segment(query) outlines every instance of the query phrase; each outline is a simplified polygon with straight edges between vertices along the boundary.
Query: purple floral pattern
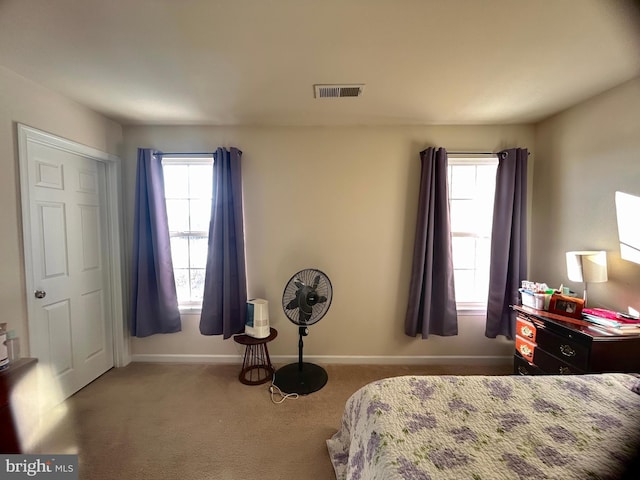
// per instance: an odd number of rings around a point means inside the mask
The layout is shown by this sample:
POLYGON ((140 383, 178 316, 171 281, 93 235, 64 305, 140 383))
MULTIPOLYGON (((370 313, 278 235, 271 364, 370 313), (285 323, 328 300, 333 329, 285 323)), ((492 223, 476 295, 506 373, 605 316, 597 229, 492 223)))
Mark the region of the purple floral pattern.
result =
POLYGON ((439 480, 511 478, 515 479, 590 478, 614 478, 633 453, 633 445, 640 445, 640 396, 631 391, 637 378, 625 374, 602 374, 597 376, 473 377, 426 377, 406 376, 377 381, 359 390, 347 402, 339 430, 327 443, 337 480, 439 480))
POLYGON ((490 395, 500 399, 506 401, 512 398, 512 385, 503 381, 499 379, 488 379, 484 381, 484 383, 489 391, 490 395))
POLYGON ((413 394, 417 397, 423 400, 427 400, 431 398, 436 391, 436 387, 433 385, 425 382, 421 382, 417 380, 412 380, 411 384, 413 388, 413 394))
POLYGON ((457 452, 449 448, 445 448, 440 450, 435 450, 429 453, 428 457, 435 466, 439 469, 449 469, 467 464, 469 461, 469 456, 463 453, 457 452))
POLYGON ((367 416, 369 417, 374 414, 380 415, 381 414, 390 411, 391 407, 387 404, 378 400, 373 400, 367 408, 367 416))
POLYGON ((447 403, 451 411, 461 411, 476 412, 477 408, 473 405, 464 401, 459 398, 454 398, 447 403))
POLYGON ((619 427, 622 425, 621 421, 611 415, 595 413, 588 413, 588 416, 592 418, 594 425, 598 428, 602 430, 606 430, 619 427))
POLYGON ((352 472, 352 480, 361 480, 364 467, 364 452, 362 448, 359 448, 356 452, 351 458, 350 467, 352 472))
POLYGON ((337 452, 332 458, 332 462, 336 465, 345 465, 348 463, 349 457, 349 453, 347 452, 337 452))
POLYGON ((528 418, 521 413, 517 412, 509 412, 496 415, 500 425, 499 430, 503 431, 510 432, 515 428, 521 425, 525 425, 529 423, 528 418))
POLYGON ((552 447, 546 446, 542 446, 538 447, 534 447, 534 451, 536 455, 545 465, 550 466, 563 466, 568 464, 573 461, 572 457, 560 453, 559 451, 552 447))
POLYGON ((552 426, 546 427, 545 426, 544 431, 549 434, 552 439, 556 442, 561 443, 575 443, 577 440, 577 436, 573 433, 560 425, 556 425, 552 426))
POLYGON ((558 413, 563 411, 562 407, 555 403, 542 398, 537 398, 533 400, 532 406, 534 410, 539 413, 558 413))
POLYGON ((573 381, 564 381, 563 386, 572 394, 576 396, 585 400, 589 400, 593 395, 593 390, 585 383, 580 383, 573 381))
POLYGON ((371 436, 367 445, 367 462, 371 462, 378 450, 381 444, 381 438, 378 433, 374 431, 371 436))
POLYGON ((506 463, 507 467, 521 478, 534 479, 544 479, 548 477, 537 467, 528 462, 519 455, 507 453, 502 456, 503 459, 506 463))
POLYGON ((398 472, 401 476, 402 479, 411 480, 431 480, 430 476, 416 465, 405 458, 400 458, 397 460, 398 466, 398 472))
POLYGON ((406 427, 409 432, 414 433, 422 429, 432 429, 436 427, 437 422, 435 416, 428 414, 414 413, 408 416, 411 418, 407 422, 406 427))
POLYGON ((467 426, 463 426, 456 428, 452 429, 449 431, 451 435, 457 443, 461 443, 469 441, 477 441, 478 437, 476 433, 467 426))

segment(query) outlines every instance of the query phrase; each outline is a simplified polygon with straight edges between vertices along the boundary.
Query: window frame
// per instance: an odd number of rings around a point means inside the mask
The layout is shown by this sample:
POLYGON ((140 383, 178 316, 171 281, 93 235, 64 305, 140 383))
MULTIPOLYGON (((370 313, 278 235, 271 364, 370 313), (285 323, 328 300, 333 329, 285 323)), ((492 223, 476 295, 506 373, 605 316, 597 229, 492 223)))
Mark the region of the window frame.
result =
MULTIPOLYGON (((483 154, 458 154, 448 156, 448 164, 447 181, 449 206, 451 212, 452 190, 452 186, 450 181, 451 175, 451 171, 448 167, 457 166, 475 166, 492 165, 496 166, 496 173, 497 175, 498 156, 494 154, 489 155, 483 154)), ((468 316, 477 315, 479 316, 486 315, 487 309, 487 299, 483 302, 472 302, 458 301, 456 298, 456 309, 463 314, 468 316)), ((452 241, 454 237, 461 238, 485 238, 479 235, 469 232, 454 232, 452 229, 450 233, 452 241)), ((491 240, 491 226, 488 239, 490 246, 491 240)), ((495 200, 495 183, 493 197, 495 200)), ((477 177, 476 179, 476 185, 478 185, 477 177)), ((472 270, 477 271, 477 267, 472 270)), ((489 292, 487 290, 487 298, 489 292)))
MULTIPOLYGON (((167 165, 209 165, 213 166, 214 158, 214 154, 184 154, 178 155, 175 154, 171 155, 163 156, 161 164, 163 168, 163 178, 164 176, 164 167, 167 165)), ((178 306, 181 314, 197 314, 201 312, 202 308, 202 301, 198 302, 193 301, 187 302, 180 302, 178 299, 178 306)), ((208 238, 209 231, 192 230, 178 231, 173 231, 169 230, 170 239, 177 237, 188 239, 191 237, 204 237, 208 238)), ((189 271, 189 279, 191 279, 191 269, 193 268, 189 256, 189 265, 187 268, 189 271)), ((167 198, 165 189, 165 203, 167 198)), ((206 262, 202 268, 206 269, 206 262)), ((175 279, 175 265, 173 268, 175 279)), ((192 200, 190 196, 186 200, 192 200)), ((166 183, 166 177, 164 181, 166 183)))

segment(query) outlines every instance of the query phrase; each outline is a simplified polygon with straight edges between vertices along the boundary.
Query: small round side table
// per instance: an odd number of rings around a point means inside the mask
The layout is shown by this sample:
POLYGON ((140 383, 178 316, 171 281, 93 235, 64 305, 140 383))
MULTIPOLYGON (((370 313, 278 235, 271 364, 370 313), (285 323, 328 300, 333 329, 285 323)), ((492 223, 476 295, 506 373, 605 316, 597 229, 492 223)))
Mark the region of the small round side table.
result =
POLYGON ((258 385, 267 382, 272 379, 275 370, 271 363, 268 351, 267 343, 277 337, 277 330, 270 327, 270 336, 263 338, 255 338, 245 334, 236 335, 233 337, 235 342, 246 346, 242 369, 239 375, 240 382, 247 385, 258 385))

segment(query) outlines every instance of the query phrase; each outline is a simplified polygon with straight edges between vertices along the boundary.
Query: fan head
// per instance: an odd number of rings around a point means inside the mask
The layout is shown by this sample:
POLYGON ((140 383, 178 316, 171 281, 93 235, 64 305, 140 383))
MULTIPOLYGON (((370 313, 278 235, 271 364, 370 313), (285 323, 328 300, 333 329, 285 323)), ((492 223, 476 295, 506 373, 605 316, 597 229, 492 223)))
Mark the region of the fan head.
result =
POLYGON ((292 276, 285 288, 282 301, 284 311, 290 321, 298 325, 305 326, 312 325, 321 319, 327 311, 331 303, 332 297, 332 287, 329 278, 321 271, 314 269, 304 269, 292 276))

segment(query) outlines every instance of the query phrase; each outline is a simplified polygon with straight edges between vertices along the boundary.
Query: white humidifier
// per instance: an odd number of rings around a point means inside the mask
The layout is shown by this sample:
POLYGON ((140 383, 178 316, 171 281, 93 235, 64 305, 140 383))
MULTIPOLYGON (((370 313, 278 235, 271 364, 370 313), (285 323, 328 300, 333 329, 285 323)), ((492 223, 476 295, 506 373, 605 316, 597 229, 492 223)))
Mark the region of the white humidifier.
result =
POLYGON ((255 338, 267 338, 270 334, 269 318, 268 307, 268 301, 263 299, 251 299, 247 301, 247 313, 245 327, 245 334, 255 338))

